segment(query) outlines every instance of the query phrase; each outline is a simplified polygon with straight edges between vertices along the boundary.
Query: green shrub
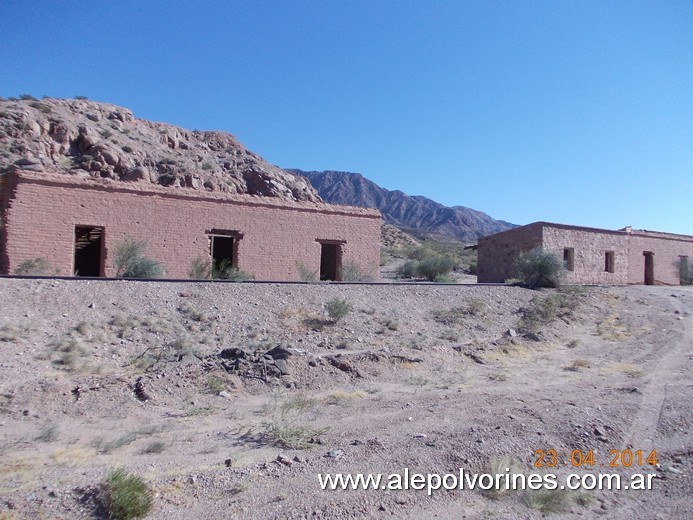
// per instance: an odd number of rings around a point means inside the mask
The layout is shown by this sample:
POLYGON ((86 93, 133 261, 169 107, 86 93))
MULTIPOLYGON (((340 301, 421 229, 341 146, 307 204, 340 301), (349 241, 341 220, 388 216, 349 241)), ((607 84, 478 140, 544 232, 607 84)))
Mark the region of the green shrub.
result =
POLYGON ((22 94, 18 97, 22 100, 27 100, 36 101, 37 99, 37 98, 30 94, 22 94))
POLYGON ((398 268, 397 273, 398 278, 413 278, 417 276, 417 262, 414 260, 408 260, 402 265, 398 268))
POLYGON ((126 520, 144 517, 151 509, 153 501, 153 496, 151 491, 144 481, 139 477, 121 468, 110 471, 103 487, 103 502, 111 520, 126 520))
POLYGON ((521 253, 515 261, 514 265, 516 276, 522 284, 530 288, 547 287, 557 287, 561 284, 562 280, 565 275, 565 267, 563 259, 557 254, 552 252, 544 251, 540 246, 530 251, 521 253))
POLYGON ((679 262, 678 260, 677 265, 679 272, 681 285, 693 285, 693 263, 691 263, 687 257, 680 257, 679 262))
POLYGON ((143 240, 136 240, 129 238, 115 246, 114 263, 116 270, 116 276, 124 278, 159 278, 163 276, 164 272, 163 266, 154 260, 144 256, 147 246, 147 242, 143 240))
POLYGON ((47 261, 42 257, 38 257, 33 259, 23 261, 15 268, 14 273, 15 275, 26 276, 41 276, 47 274, 48 268, 47 261))
POLYGON ((336 323, 342 319, 350 312, 352 308, 346 299, 336 297, 325 303, 324 307, 332 321, 336 323))
POLYGON ((223 259, 212 267, 211 277, 214 279, 219 279, 235 281, 239 282, 251 280, 252 276, 248 273, 239 269, 232 265, 232 261, 229 259, 223 259))
POLYGON ((446 254, 436 254, 427 256, 420 260, 417 266, 417 271, 420 276, 427 279, 427 280, 434 281, 437 277, 446 275, 452 271, 456 264, 456 260, 454 256, 446 254))
POLYGON ((211 267, 209 258, 205 258, 201 256, 198 256, 192 261, 190 269, 188 273, 189 278, 198 280, 211 278, 211 267))
POLYGON ((312 270, 307 267, 304 263, 299 261, 300 262, 296 262, 296 267, 300 280, 306 282, 317 282, 319 278, 319 274, 318 271, 312 270))
POLYGON ((346 261, 341 267, 339 271, 339 279, 342 281, 355 281, 368 282, 373 281, 373 276, 367 272, 358 264, 352 261, 346 261))

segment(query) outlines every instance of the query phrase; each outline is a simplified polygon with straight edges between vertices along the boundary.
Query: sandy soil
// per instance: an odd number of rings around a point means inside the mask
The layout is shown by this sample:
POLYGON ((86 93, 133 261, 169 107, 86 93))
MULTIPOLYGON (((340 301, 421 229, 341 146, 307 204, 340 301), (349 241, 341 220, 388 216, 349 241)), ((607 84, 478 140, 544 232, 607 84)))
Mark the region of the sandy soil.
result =
POLYGON ((0 279, 0 373, 0 518, 104 518, 98 491, 109 470, 120 466, 142 477, 154 492, 153 519, 214 518, 543 518, 678 519, 691 518, 691 382, 693 289, 682 287, 614 287, 562 293, 507 287, 400 285, 383 286, 140 282, 0 279), (431 473, 488 472, 497 461, 511 462, 514 472, 654 474, 652 490, 494 493, 466 490, 427 492, 411 490, 320 490, 317 473, 431 473), (657 451, 657 465, 608 468, 610 450, 657 451), (345 298, 353 309, 340 321, 332 324, 323 305, 334 297, 345 298), (554 302, 548 315, 521 328, 522 309, 538 308, 531 299, 554 302), (535 469, 536 450, 557 450, 558 464, 553 468, 535 469), (594 453, 594 468, 573 468, 568 460, 572 450, 594 453), (560 512, 541 512, 553 503, 560 512))

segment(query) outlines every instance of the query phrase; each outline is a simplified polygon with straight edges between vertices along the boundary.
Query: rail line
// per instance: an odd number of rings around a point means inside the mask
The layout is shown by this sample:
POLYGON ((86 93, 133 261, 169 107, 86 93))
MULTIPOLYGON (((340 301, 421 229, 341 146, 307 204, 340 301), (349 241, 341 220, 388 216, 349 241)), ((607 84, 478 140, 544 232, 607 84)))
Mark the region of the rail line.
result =
POLYGON ((503 283, 455 283, 420 281, 398 281, 394 282, 384 281, 371 282, 365 281, 293 281, 271 280, 255 280, 239 281, 220 279, 213 279, 137 278, 98 277, 66 276, 6 275, 0 275, 0 279, 21 279, 44 280, 87 281, 113 282, 122 281, 134 282, 181 283, 247 284, 270 284, 293 285, 338 285, 385 286, 452 286, 456 287, 475 286, 509 286, 503 283))

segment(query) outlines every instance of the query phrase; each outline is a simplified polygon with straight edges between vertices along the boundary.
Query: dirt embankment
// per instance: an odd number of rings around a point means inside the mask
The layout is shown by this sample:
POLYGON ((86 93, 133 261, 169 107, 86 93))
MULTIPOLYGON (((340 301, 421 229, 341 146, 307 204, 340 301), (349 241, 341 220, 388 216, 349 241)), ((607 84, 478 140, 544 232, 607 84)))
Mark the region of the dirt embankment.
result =
POLYGON ((396 285, 378 286, 24 280, 0 279, 0 349, 0 518, 99 518, 105 515, 98 494, 109 470, 120 466, 143 478, 155 495, 149 518, 538 518, 555 508, 554 518, 689 518, 691 455, 690 370, 693 291, 689 288, 631 287, 536 292, 510 287, 396 285), (317 473, 429 473, 490 472, 494 464, 509 464, 517 472, 613 472, 627 477, 636 472, 655 474, 651 491, 509 492, 437 491, 430 497, 423 491, 321 491, 317 473), (609 468, 610 450, 657 451, 657 464, 609 468), (595 467, 574 469, 568 460, 573 450, 594 453, 595 467), (558 463, 554 468, 535 469, 536 450, 557 451, 558 463), (335 323, 324 304, 336 298, 344 299, 351 309, 335 323))

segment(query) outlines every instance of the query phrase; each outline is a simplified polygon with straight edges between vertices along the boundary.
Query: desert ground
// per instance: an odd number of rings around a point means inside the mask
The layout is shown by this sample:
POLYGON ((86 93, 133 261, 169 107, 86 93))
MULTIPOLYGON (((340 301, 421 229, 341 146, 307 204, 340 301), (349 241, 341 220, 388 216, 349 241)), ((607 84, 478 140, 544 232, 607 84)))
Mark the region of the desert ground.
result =
POLYGON ((691 481, 691 367, 693 339, 693 287, 593 287, 535 291, 509 286, 410 284, 314 284, 104 281, 0 278, 0 456, 0 519, 48 518, 53 519, 107 518, 102 491, 109 471, 120 467, 142 478, 153 492, 150 519, 224 518, 263 519, 336 518, 543 518, 680 519, 693 517, 691 481), (518 473, 654 473, 651 490, 510 491, 438 490, 430 496, 419 490, 320 490, 318 473, 425 473, 491 472, 501 464, 518 473), (611 450, 656 451, 656 465, 642 461, 610 468, 611 450), (345 300, 352 309, 337 321, 329 317, 324 304, 336 298, 345 300), (568 458, 575 451, 594 454, 594 467, 573 468, 568 458), (536 468, 537 450, 556 450, 557 466, 536 468))

